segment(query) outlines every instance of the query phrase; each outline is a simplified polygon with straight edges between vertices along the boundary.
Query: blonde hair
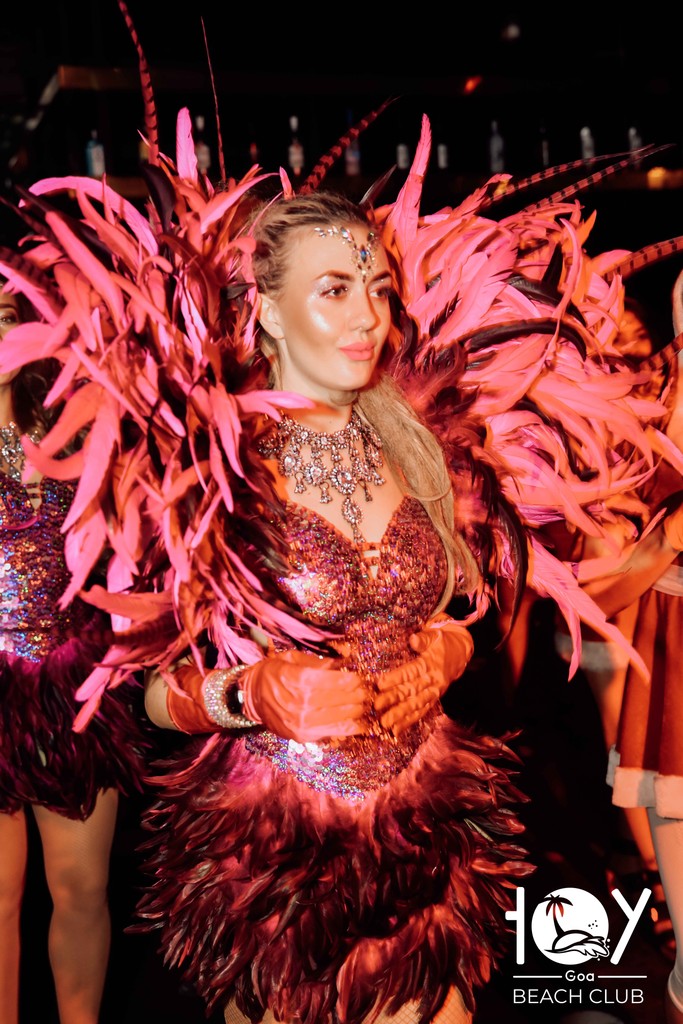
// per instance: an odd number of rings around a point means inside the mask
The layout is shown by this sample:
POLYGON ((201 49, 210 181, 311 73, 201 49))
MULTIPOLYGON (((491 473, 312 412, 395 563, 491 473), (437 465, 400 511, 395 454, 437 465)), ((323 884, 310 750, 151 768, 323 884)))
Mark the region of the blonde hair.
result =
MULTIPOLYGON (((422 503, 442 541, 447 561, 447 581, 439 603, 439 610, 447 605, 454 593, 472 592, 480 576, 472 552, 462 537, 455 532, 453 486, 443 450, 437 438, 419 418, 392 378, 381 371, 367 388, 359 393, 356 402, 357 411, 377 432, 382 439, 385 456, 400 477, 408 493, 422 503)), ((373 227, 371 215, 342 195, 321 191, 286 200, 280 199, 261 207, 254 216, 252 229, 257 244, 252 259, 253 273, 259 292, 277 298, 286 286, 291 246, 301 228, 317 226, 373 227)), ((271 364, 271 384, 278 387, 279 375, 276 344, 262 327, 259 344, 271 364)))

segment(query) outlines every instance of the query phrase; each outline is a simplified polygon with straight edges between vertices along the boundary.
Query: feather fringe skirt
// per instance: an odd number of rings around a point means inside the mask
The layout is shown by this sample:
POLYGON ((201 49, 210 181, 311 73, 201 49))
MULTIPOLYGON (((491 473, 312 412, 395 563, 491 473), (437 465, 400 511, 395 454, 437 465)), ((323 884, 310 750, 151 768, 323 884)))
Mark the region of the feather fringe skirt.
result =
POLYGON ((142 846, 150 882, 131 931, 159 930, 166 964, 179 969, 207 1003, 207 1012, 232 1002, 255 1023, 269 1007, 278 1020, 315 1024, 361 1024, 383 1011, 394 1014, 404 1003, 418 1001, 421 1021, 431 1020, 455 985, 471 1010, 475 988, 487 982, 492 965, 508 946, 504 911, 511 906, 513 884, 533 870, 516 840, 523 829, 512 807, 525 799, 512 783, 505 767, 518 760, 502 741, 476 735, 440 714, 435 728, 403 771, 359 803, 313 789, 263 756, 248 752, 245 739, 222 733, 189 745, 181 761, 159 765, 167 773, 150 781, 161 791, 142 821, 150 836, 142 846))
POLYGON ((103 653, 101 645, 88 641, 87 630, 82 637, 72 638, 37 662, 7 653, 0 653, 0 813, 13 813, 26 804, 37 804, 70 818, 84 820, 92 813, 99 790, 114 788, 123 793, 140 791, 152 745, 143 725, 142 700, 137 699, 141 686, 135 683, 125 684, 104 695, 100 708, 83 733, 76 733, 71 729, 74 719, 81 706, 75 699, 76 691, 103 653))

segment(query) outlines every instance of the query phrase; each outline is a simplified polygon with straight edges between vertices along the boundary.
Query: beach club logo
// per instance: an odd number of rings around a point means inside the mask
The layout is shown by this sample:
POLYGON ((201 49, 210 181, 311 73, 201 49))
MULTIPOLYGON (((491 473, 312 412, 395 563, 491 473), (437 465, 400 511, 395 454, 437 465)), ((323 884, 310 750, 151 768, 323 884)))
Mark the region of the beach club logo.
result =
MULTIPOLYGON (((592 960, 607 960, 614 965, 618 964, 651 895, 650 888, 644 888, 636 904, 631 906, 617 887, 610 892, 624 916, 622 930, 613 943, 609 937, 609 919, 607 911, 599 899, 586 890, 576 887, 560 887, 547 893, 537 904, 531 917, 530 927, 533 940, 539 951, 550 960, 569 966, 592 960)), ((506 919, 514 923, 516 938, 516 959, 518 964, 524 964, 528 910, 524 885, 516 888, 516 908, 505 912, 506 919)))
POLYGON ((576 887, 564 887, 549 893, 537 906, 531 920, 531 932, 537 948, 549 959, 561 964, 572 965, 583 963, 592 958, 600 959, 609 957, 609 923, 607 914, 601 902, 589 892, 576 887))
POLYGON ((600 900, 588 891, 577 887, 561 886, 545 894, 537 903, 529 920, 524 886, 517 886, 515 909, 506 911, 506 918, 514 923, 516 939, 516 963, 524 966, 526 955, 525 940, 529 931, 537 950, 554 964, 539 968, 536 956, 529 967, 513 973, 512 1000, 515 1005, 569 1007, 601 1007, 604 1011, 615 1006, 644 1004, 645 1000, 644 982, 648 976, 641 973, 626 973, 623 967, 616 970, 652 892, 646 887, 633 907, 616 887, 610 894, 622 914, 613 907, 605 908, 600 900), (614 936, 609 936, 610 922, 614 936))

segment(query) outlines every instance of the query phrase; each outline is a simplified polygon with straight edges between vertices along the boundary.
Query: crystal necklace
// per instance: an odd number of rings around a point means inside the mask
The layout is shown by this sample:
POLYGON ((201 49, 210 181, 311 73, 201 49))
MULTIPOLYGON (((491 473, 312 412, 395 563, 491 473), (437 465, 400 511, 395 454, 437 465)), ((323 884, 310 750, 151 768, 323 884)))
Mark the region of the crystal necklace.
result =
MULTIPOLYGON (((25 455, 22 444, 19 429, 14 422, 10 421, 7 425, 0 426, 0 458, 6 467, 6 472, 8 476, 20 482, 25 461, 25 455)), ((36 443, 39 439, 39 432, 34 429, 27 434, 36 443)))
POLYGON ((259 450, 263 457, 277 459, 278 469, 283 478, 295 477, 295 493, 305 493, 308 486, 319 488, 321 504, 333 502, 332 489, 342 495, 342 516, 352 527, 354 542, 361 545, 365 542, 358 526, 363 517, 362 509, 354 498, 358 485, 362 487, 366 503, 373 499, 368 484, 379 486, 385 482, 379 471, 383 464, 381 439, 371 427, 362 421, 354 408, 349 422, 344 428, 333 433, 318 432, 303 426, 286 415, 275 425, 273 431, 260 443, 259 450), (310 459, 306 459, 302 454, 304 448, 310 449, 310 459))

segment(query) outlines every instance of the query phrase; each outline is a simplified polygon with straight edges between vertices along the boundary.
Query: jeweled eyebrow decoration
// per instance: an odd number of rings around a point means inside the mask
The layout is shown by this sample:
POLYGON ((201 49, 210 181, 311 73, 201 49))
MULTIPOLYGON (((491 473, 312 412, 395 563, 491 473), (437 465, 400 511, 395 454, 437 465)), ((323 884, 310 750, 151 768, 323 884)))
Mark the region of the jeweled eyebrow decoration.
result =
POLYGON ((345 227, 331 226, 327 228, 315 228, 316 233, 321 237, 336 237, 343 241, 350 249, 351 261, 354 267, 360 274, 362 282, 365 283, 368 274, 375 265, 375 256, 379 243, 379 239, 373 231, 369 231, 366 242, 359 246, 350 231, 345 227))

